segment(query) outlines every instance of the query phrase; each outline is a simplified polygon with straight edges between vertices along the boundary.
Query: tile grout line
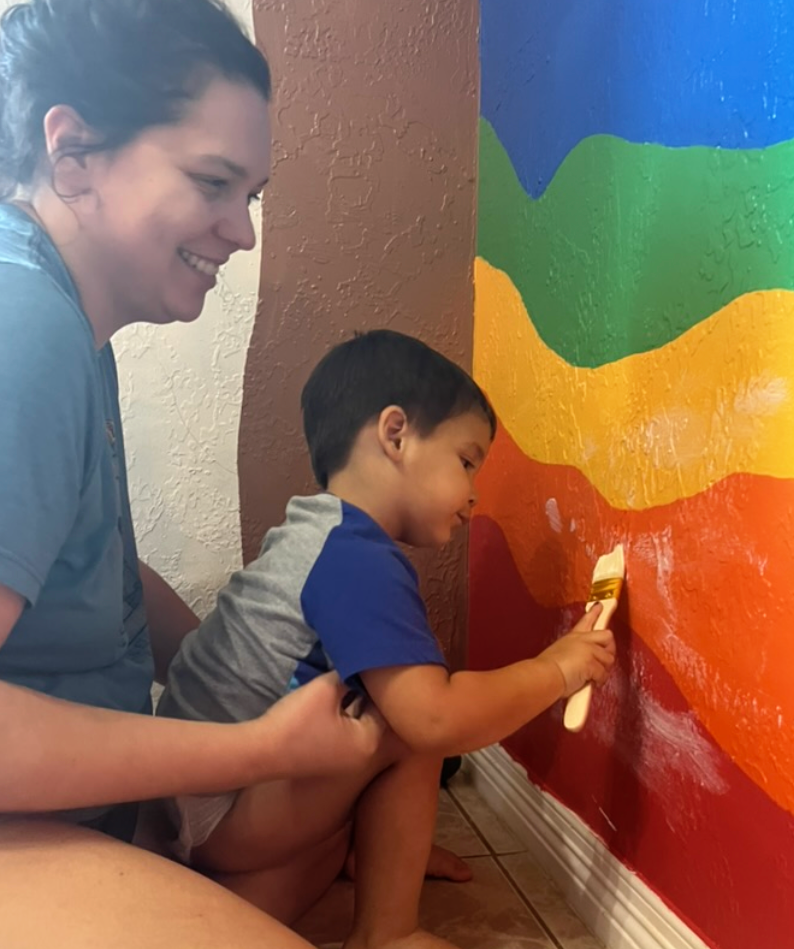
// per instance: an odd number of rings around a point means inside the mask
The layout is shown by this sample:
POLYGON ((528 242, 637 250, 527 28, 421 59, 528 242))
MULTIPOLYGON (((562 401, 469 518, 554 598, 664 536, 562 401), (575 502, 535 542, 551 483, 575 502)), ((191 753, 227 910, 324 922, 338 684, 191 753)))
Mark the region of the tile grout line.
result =
POLYGON ((444 789, 458 811, 481 842, 487 849, 488 853, 487 855, 495 858, 499 856, 514 856, 523 853, 527 853, 526 848, 515 850, 506 851, 498 855, 489 842, 486 836, 480 830, 473 818, 471 818, 465 809, 464 805, 456 798, 453 791, 448 786, 444 789))
POLYGON ((536 909, 517 884, 509 870, 503 865, 499 856, 494 853, 494 858, 499 869, 509 884, 528 908, 552 943, 555 949, 566 949, 563 945, 541 915, 540 911, 536 909))
MULTIPOLYGON (((448 785, 446 789, 448 795, 461 815, 488 850, 488 854, 495 862, 499 870, 508 884, 538 923, 544 933, 551 941, 554 949, 565 949, 538 911, 517 885, 509 871, 503 865, 499 856, 465 809, 462 803, 458 800, 448 785)), ((516 855, 527 851, 516 851, 511 854, 504 854, 500 856, 516 855)))
POLYGON ((486 848, 490 857, 497 857, 489 842, 474 821, 469 815, 461 803, 456 798, 453 792, 448 785, 445 789, 449 797, 452 801, 458 811, 486 848))

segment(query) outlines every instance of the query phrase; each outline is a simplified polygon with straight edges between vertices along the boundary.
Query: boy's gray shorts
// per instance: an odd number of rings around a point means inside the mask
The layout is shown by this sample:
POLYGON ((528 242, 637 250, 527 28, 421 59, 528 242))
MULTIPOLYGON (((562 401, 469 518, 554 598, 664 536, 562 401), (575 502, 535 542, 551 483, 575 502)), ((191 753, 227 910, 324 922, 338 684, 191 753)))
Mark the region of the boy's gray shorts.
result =
POLYGON ((167 800, 167 809, 169 817, 178 835, 170 845, 173 855, 184 864, 190 865, 191 851, 206 842, 222 820, 234 806, 239 792, 235 791, 219 795, 181 796, 167 800))

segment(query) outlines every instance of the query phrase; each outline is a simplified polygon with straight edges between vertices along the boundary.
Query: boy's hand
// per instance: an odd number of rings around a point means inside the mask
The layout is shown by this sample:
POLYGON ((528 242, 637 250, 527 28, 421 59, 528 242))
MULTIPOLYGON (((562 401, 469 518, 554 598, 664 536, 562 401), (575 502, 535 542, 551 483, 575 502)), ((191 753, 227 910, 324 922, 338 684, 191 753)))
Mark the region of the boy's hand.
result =
POLYGON ((329 673, 292 692, 277 702, 264 716, 250 723, 275 754, 268 777, 310 777, 351 773, 368 767, 383 738, 386 727, 384 720, 371 701, 362 709, 355 704, 343 709, 343 700, 349 691, 334 673, 329 673))
POLYGON ((561 673, 564 683, 563 697, 566 698, 578 691, 589 682, 600 684, 605 680, 615 660, 615 646, 613 634, 610 630, 594 630, 593 627, 603 607, 597 603, 590 611, 585 614, 567 635, 563 636, 539 655, 538 659, 554 663, 561 673))

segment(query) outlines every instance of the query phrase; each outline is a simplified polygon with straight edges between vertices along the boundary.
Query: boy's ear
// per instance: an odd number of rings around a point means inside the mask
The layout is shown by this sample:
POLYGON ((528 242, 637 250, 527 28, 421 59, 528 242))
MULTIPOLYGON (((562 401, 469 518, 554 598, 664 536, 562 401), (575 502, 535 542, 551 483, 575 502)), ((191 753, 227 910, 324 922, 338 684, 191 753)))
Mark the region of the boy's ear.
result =
POLYGON ((394 405, 386 407, 381 413, 378 422, 378 437, 380 445, 389 458, 395 461, 399 460, 403 453, 404 442, 408 429, 408 421, 405 411, 399 406, 394 405))

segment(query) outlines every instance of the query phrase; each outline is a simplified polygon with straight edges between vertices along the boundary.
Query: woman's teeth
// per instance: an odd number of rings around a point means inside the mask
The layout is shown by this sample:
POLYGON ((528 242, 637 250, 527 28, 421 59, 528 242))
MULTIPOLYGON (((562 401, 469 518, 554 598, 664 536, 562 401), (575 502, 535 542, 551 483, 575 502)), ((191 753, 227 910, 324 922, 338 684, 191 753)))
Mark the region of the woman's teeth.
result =
POLYGON ((179 256, 192 268, 197 271, 208 276, 213 277, 217 276, 220 268, 217 264, 200 257, 185 250, 179 249, 179 256))

